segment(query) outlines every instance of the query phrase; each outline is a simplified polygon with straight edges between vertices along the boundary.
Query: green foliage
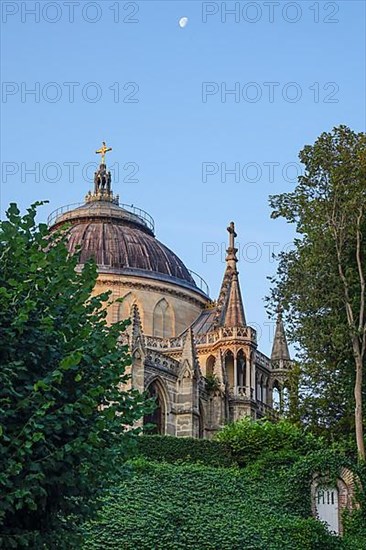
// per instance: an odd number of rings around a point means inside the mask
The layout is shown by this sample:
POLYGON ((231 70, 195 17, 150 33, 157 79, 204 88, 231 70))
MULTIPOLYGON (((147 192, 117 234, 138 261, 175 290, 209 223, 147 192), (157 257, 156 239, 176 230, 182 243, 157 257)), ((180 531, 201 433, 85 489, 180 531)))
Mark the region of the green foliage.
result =
POLYGON ((352 469, 357 476, 359 481, 356 487, 355 496, 359 507, 351 511, 353 512, 346 511, 343 518, 344 532, 345 541, 349 550, 357 550, 366 546, 365 542, 366 540, 366 494, 365 490, 366 486, 366 464, 362 462, 352 469))
POLYGON ((322 441, 285 421, 274 424, 266 420, 257 422, 245 419, 222 429, 218 441, 203 441, 181 438, 154 436, 137 437, 139 457, 128 464, 132 469, 131 475, 113 489, 107 490, 97 518, 85 525, 83 550, 97 550, 103 548, 131 550, 137 548, 141 550, 198 549, 302 550, 320 548, 327 550, 360 550, 364 549, 364 507, 345 518, 345 539, 331 536, 324 525, 312 518, 311 485, 315 474, 335 482, 342 467, 350 467, 365 483, 362 466, 357 466, 334 449, 327 449, 322 441), (213 456, 218 451, 223 458, 227 454, 227 462, 231 467, 219 467, 213 456), (243 467, 238 469, 236 461, 243 467))
POLYGON ((227 446, 219 441, 213 441, 201 439, 183 438, 168 436, 150 435, 152 436, 140 436, 136 438, 136 448, 135 453, 150 460, 157 461, 163 461, 171 463, 200 463, 209 466, 218 467, 216 466, 228 467, 234 464, 227 446))
POLYGON ((212 468, 195 464, 177 465, 150 463, 140 458, 133 465, 133 475, 113 490, 109 490, 104 499, 104 506, 96 519, 85 526, 86 539, 83 550, 98 550, 102 548, 132 550, 165 550, 169 548, 187 550, 237 550, 241 549, 256 550, 311 550, 318 548, 333 550, 345 548, 339 538, 329 535, 323 525, 310 517, 304 517, 303 511, 293 504, 285 468, 266 474, 261 483, 247 471, 229 468, 212 468))
MULTIPOLYGON (((271 295, 268 299, 273 311, 277 303, 281 303, 291 340, 299 345, 299 355, 302 371, 299 416, 317 433, 322 433, 332 441, 355 431, 354 411, 355 363, 355 349, 361 350, 365 339, 366 313, 363 306, 364 291, 361 278, 365 276, 366 236, 366 134, 353 132, 343 125, 330 132, 321 134, 314 144, 305 146, 298 156, 304 165, 304 172, 293 191, 269 197, 273 218, 284 218, 287 222, 295 224, 297 233, 293 249, 280 254, 277 275, 272 279, 273 287, 271 295), (360 261, 357 265, 358 247, 360 261)), ((365 363, 365 351, 358 356, 358 363, 365 363)), ((364 384, 363 395, 365 399, 366 393, 364 384)))
POLYGON ((208 393, 214 392, 218 390, 220 387, 220 382, 218 378, 215 374, 208 374, 205 378, 205 388, 208 393))
POLYGON ((29 209, 23 218, 13 203, 7 213, 7 220, 0 223, 0 492, 1 543, 3 548, 68 548, 77 545, 73 531, 81 517, 90 512, 91 497, 104 485, 119 475, 119 465, 126 447, 120 443, 126 428, 143 414, 142 397, 135 391, 122 391, 127 378, 125 367, 131 363, 126 348, 118 345, 118 337, 127 324, 122 322, 108 328, 106 321, 107 294, 92 296, 97 274, 95 265, 89 262, 78 273, 76 257, 68 257, 64 234, 50 234, 46 225, 35 223, 37 203, 29 209), (70 515, 74 521, 65 521, 70 515))
MULTIPOLYGON (((247 465, 243 468, 232 467, 224 468, 207 466, 201 462, 187 463, 199 459, 197 440, 152 436, 138 438, 144 455, 156 459, 155 463, 140 457, 129 463, 133 473, 116 488, 107 491, 98 517, 85 526, 84 550, 104 548, 129 550, 135 549, 206 549, 299 550, 321 548, 328 550, 360 550, 364 549, 364 507, 345 518, 345 538, 333 537, 326 530, 325 526, 311 517, 311 485, 315 473, 335 481, 344 465, 352 468, 363 481, 362 467, 357 467, 334 450, 324 448, 322 442, 285 422, 271 425, 275 427, 272 431, 268 422, 249 421, 236 423, 238 428, 234 438, 238 461, 247 465), (243 453, 243 439, 244 435, 254 456, 250 459, 249 453, 243 453), (178 449, 182 449, 182 459, 186 463, 179 463, 178 449), (175 442, 177 454, 168 452, 175 442), (163 457, 175 463, 160 462, 163 457), (269 448, 261 448, 265 440, 269 448)), ((227 452, 232 462, 228 447, 233 449, 233 425, 222 430, 227 440, 219 452, 227 452)), ((201 442, 215 450, 218 441, 201 442)))
POLYGON ((366 519, 364 509, 358 509, 351 512, 346 511, 343 515, 344 536, 344 540, 345 546, 348 550, 359 550, 366 547, 366 519))
POLYGON ((264 420, 255 421, 248 417, 246 417, 236 422, 225 426, 222 431, 217 434, 217 440, 222 443, 228 446, 233 457, 240 466, 246 465, 256 460, 261 457, 265 464, 269 464, 272 459, 273 454, 281 452, 281 460, 292 462, 300 455, 305 454, 310 451, 319 448, 321 441, 310 434, 306 434, 302 429, 285 420, 275 422, 264 419, 264 420))

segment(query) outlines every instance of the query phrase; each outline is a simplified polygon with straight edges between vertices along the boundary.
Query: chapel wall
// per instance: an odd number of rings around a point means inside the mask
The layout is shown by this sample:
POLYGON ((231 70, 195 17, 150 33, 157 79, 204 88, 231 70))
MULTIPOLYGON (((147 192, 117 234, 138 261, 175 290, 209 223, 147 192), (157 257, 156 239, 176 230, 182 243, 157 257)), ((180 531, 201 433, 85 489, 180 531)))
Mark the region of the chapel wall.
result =
POLYGON ((134 303, 138 305, 144 336, 174 337, 180 335, 196 320, 208 300, 194 291, 163 282, 158 282, 151 279, 134 277, 124 277, 120 275, 99 275, 95 290, 96 294, 108 290, 112 291, 112 300, 119 298, 126 299, 121 303, 115 303, 109 308, 107 320, 110 324, 114 322, 128 318, 130 314, 131 307, 134 303), (164 334, 156 326, 156 309, 163 301, 166 314, 166 321, 164 325, 164 334))

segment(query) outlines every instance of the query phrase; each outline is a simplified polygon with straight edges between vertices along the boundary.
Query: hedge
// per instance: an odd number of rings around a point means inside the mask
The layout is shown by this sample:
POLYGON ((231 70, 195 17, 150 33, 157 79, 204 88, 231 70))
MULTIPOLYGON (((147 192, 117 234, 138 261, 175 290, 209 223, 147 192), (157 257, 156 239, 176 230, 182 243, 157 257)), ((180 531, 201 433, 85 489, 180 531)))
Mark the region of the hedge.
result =
POLYGON ((154 461, 173 463, 198 463, 215 467, 245 466, 259 460, 267 463, 280 461, 290 464, 302 456, 325 447, 321 438, 317 438, 285 420, 275 423, 268 420, 255 421, 250 418, 244 418, 236 422, 226 425, 216 436, 214 440, 188 438, 154 435, 137 436, 134 456, 141 456, 154 461))
POLYGON ((185 438, 181 438, 170 436, 148 435, 136 437, 136 442, 135 455, 144 457, 150 460, 155 461, 173 463, 200 463, 208 466, 217 467, 229 467, 236 464, 231 455, 229 447, 225 444, 221 442, 201 439, 185 438))
POLYGON ((323 550, 339 550, 347 548, 339 537, 330 535, 323 524, 310 517, 310 510, 304 515, 305 510, 289 500, 288 478, 284 469, 276 473, 270 471, 260 483, 244 470, 229 468, 215 468, 194 464, 182 465, 152 462, 139 458, 132 466, 132 476, 105 496, 104 505, 96 519, 85 526, 85 542, 82 550, 99 550, 104 547, 113 550, 220 550, 313 550, 319 548, 323 550))

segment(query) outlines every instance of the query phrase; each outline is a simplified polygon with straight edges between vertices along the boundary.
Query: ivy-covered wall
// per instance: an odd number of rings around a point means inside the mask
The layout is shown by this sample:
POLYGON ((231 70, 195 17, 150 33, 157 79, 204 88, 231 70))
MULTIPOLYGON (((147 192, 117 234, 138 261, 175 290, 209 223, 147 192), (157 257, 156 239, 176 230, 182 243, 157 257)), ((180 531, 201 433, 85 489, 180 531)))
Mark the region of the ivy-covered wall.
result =
MULTIPOLYGON (((82 550, 121 550, 298 550, 366 550, 366 526, 363 498, 360 494, 361 507, 344 518, 344 538, 333 536, 327 530, 326 526, 312 517, 312 498, 311 487, 315 472, 335 481, 348 459, 337 450, 328 449, 321 439, 316 439, 303 433, 301 429, 282 421, 276 424, 245 420, 223 430, 219 440, 213 441, 165 436, 143 436, 137 438, 133 458, 128 464, 126 477, 119 485, 106 490, 102 500, 103 505, 96 519, 84 526, 85 543, 82 550)), ((361 467, 357 473, 364 480, 361 467)))
POLYGON ((89 524, 86 529, 88 535, 83 550, 99 550, 104 547, 113 550, 226 550, 314 550, 318 548, 325 550, 336 550, 344 547, 339 539, 328 534, 325 527, 314 519, 306 515, 299 505, 292 502, 292 492, 285 475, 272 474, 260 480, 247 472, 229 468, 215 468, 194 464, 179 465, 154 463, 139 459, 134 463, 132 476, 105 496, 105 504, 96 521, 89 524))

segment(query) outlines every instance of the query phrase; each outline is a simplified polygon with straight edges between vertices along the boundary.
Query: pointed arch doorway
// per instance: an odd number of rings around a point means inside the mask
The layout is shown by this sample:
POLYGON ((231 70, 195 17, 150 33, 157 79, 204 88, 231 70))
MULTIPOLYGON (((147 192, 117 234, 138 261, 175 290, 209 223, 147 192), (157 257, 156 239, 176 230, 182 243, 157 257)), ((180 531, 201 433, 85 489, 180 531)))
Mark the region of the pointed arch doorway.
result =
POLYGON ((146 425, 146 433, 151 435, 155 434, 164 435, 166 432, 166 403, 164 395, 164 391, 161 385, 158 380, 153 380, 149 385, 146 391, 148 398, 154 398, 156 407, 151 413, 144 415, 143 422, 144 428, 146 425))

